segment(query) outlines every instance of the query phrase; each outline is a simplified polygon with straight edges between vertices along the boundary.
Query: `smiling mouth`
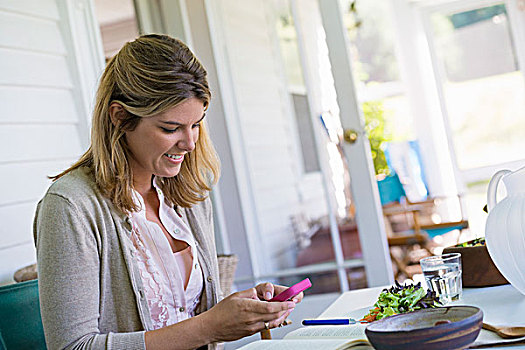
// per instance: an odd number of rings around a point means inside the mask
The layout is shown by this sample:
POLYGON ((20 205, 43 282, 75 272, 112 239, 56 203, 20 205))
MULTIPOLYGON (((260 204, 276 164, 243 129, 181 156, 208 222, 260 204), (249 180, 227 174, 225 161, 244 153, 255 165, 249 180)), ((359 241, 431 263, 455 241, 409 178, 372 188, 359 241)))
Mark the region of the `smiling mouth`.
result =
POLYGON ((175 155, 167 154, 168 153, 164 154, 166 156, 171 159, 177 160, 181 160, 184 156, 185 155, 175 155))

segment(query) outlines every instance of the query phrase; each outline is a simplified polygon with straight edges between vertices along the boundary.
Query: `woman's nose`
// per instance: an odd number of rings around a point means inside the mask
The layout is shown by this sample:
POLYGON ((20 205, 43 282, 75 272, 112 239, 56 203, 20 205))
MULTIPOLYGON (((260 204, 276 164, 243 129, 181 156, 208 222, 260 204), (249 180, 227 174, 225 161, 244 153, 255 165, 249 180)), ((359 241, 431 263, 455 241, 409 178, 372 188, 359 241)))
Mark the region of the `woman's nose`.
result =
POLYGON ((179 148, 187 152, 191 152, 195 149, 195 145, 198 137, 198 133, 195 130, 191 129, 185 132, 183 137, 179 142, 179 148))

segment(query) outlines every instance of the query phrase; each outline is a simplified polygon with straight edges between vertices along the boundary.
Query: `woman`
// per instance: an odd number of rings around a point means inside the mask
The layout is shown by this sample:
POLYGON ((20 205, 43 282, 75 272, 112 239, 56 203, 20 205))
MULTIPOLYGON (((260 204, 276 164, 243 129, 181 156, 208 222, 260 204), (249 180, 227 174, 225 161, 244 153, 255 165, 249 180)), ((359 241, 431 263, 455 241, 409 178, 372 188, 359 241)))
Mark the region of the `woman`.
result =
POLYGON ((74 348, 103 349, 190 349, 205 346, 215 348, 217 342, 234 340, 281 324, 301 299, 303 294, 288 302, 265 302, 285 288, 267 283, 232 295, 219 302, 219 285, 209 192, 218 179, 218 161, 203 123, 210 96, 205 69, 183 43, 167 36, 147 35, 127 44, 108 63, 98 88, 92 125, 91 146, 78 162, 54 178, 54 182, 38 206, 34 224, 37 253, 41 310, 47 345, 51 349, 74 348))

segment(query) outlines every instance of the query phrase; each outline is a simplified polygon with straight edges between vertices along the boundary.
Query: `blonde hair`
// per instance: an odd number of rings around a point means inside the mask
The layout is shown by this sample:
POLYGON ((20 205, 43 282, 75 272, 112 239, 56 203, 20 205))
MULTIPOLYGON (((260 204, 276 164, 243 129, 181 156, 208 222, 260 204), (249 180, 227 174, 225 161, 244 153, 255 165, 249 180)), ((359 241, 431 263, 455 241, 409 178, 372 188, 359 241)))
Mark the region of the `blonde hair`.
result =
MULTIPOLYGON (((75 164, 60 174, 50 178, 56 180, 75 169, 86 166, 93 171, 96 183, 104 195, 111 199, 115 206, 124 213, 138 210, 132 198, 132 172, 128 161, 129 153, 124 136, 126 131, 132 131, 142 119, 164 112, 190 98, 196 98, 203 102, 205 109, 208 107, 211 95, 208 85, 206 70, 185 44, 178 40, 165 35, 145 35, 125 44, 122 48, 108 63, 99 83, 93 115, 90 147, 75 164), (112 102, 120 103, 127 114, 116 126, 111 122, 109 107, 112 102)), ((217 182, 220 172, 219 161, 203 122, 199 130, 199 136, 194 150, 184 159, 179 174, 171 178, 159 178, 160 186, 169 202, 184 207, 190 207, 196 203, 205 199, 212 186, 217 182)))

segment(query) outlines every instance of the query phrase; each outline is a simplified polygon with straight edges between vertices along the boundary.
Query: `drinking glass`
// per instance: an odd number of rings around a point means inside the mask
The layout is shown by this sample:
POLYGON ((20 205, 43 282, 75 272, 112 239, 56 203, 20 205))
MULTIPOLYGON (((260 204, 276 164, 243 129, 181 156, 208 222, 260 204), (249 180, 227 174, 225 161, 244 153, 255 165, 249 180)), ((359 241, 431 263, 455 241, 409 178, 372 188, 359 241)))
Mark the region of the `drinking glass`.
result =
POLYGON ((440 301, 444 305, 461 298, 462 292, 462 276, 461 253, 450 253, 441 255, 433 256, 421 259, 420 263, 428 288, 436 293, 440 301))

